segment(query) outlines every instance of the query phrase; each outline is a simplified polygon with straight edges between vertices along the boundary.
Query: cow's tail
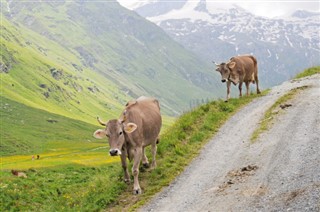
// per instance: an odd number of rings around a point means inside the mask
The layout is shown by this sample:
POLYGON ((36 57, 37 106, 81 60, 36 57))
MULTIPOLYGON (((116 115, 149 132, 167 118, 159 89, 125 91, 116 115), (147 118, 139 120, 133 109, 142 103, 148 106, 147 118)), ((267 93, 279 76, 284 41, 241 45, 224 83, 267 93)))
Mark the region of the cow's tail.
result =
POLYGON ((257 75, 258 73, 257 61, 255 57, 251 55, 250 56, 250 57, 252 60, 254 64, 254 70, 252 74, 252 80, 251 80, 254 85, 258 77, 257 75))

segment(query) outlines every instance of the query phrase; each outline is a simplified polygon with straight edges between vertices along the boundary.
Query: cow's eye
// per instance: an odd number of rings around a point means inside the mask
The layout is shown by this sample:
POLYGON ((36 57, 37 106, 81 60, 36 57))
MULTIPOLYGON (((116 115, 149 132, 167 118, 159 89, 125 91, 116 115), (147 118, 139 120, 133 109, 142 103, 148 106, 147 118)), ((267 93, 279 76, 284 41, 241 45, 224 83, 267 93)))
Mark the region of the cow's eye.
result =
POLYGON ((122 135, 123 132, 121 131, 120 130, 119 135, 122 135))

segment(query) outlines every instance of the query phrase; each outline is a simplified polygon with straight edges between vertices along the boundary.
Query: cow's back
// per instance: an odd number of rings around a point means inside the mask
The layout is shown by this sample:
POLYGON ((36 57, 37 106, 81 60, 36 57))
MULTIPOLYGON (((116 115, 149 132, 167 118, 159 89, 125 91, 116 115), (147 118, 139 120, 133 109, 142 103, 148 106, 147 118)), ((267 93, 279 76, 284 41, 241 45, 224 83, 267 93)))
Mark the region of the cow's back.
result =
POLYGON ((236 68, 241 78, 243 77, 243 80, 244 82, 249 81, 254 81, 254 74, 256 74, 257 70, 257 62, 256 58, 250 55, 245 55, 241 56, 236 56, 231 58, 230 60, 236 62, 236 68))
POLYGON ((132 137, 136 139, 142 139, 144 143, 143 146, 148 145, 156 140, 160 132, 162 121, 160 111, 159 101, 153 98, 142 97, 144 98, 139 98, 133 102, 131 102, 126 108, 122 116, 125 116, 125 123, 131 122, 137 124, 137 130, 132 133, 132 137))

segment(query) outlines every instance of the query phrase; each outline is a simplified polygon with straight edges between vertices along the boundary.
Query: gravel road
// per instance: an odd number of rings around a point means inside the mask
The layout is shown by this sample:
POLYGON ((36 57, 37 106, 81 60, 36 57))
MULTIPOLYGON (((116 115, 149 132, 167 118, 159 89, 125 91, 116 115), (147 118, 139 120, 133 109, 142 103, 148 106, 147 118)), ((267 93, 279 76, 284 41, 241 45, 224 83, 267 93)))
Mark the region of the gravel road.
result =
POLYGON ((204 148, 200 154, 175 181, 158 194, 146 205, 139 211, 168 211, 172 212, 187 211, 320 211, 320 74, 302 79, 286 82, 273 88, 268 95, 256 99, 237 113, 223 125, 217 134, 204 148), (303 90, 293 99, 288 102, 293 105, 284 109, 284 113, 278 115, 271 129, 263 133, 254 144, 250 144, 250 137, 267 109, 271 107, 277 99, 293 88, 307 86, 310 87, 303 90))

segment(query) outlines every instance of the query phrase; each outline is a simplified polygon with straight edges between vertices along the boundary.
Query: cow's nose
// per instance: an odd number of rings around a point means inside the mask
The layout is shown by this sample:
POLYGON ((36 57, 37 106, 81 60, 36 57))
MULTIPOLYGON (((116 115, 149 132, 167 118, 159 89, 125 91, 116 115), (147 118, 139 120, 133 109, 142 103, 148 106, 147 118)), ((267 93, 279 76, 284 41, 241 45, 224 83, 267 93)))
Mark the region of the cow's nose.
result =
POLYGON ((116 149, 111 149, 109 152, 111 156, 116 156, 118 152, 118 150, 116 149))
POLYGON ((223 83, 227 81, 224 79, 221 80, 223 83))

